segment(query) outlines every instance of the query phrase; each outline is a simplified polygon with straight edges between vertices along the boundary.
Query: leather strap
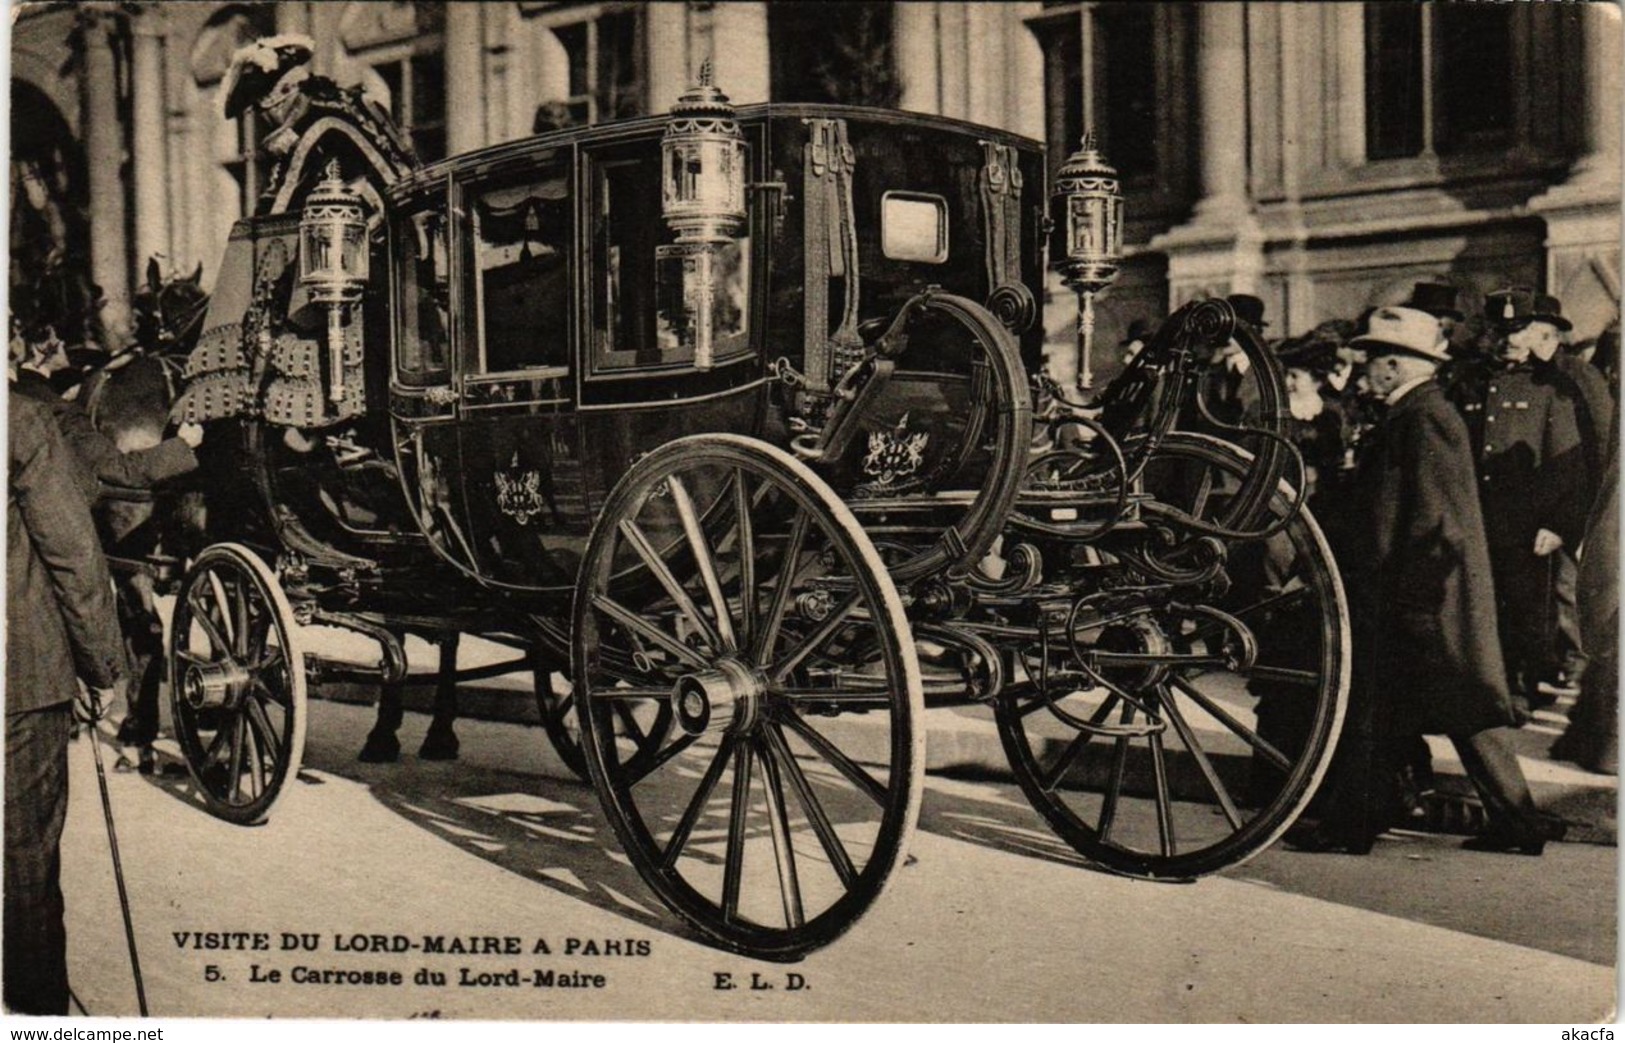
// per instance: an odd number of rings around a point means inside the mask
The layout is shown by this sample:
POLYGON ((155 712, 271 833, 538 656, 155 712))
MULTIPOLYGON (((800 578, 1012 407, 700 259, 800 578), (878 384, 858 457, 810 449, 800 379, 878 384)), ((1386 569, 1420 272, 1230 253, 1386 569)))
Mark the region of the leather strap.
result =
POLYGON ((860 288, 857 235, 854 217, 852 175, 855 159, 844 120, 808 119, 809 137, 804 149, 804 360, 808 390, 827 396, 837 379, 864 358, 865 350, 857 330, 860 288), (829 331, 830 280, 835 276, 843 280, 842 316, 833 335, 829 331))

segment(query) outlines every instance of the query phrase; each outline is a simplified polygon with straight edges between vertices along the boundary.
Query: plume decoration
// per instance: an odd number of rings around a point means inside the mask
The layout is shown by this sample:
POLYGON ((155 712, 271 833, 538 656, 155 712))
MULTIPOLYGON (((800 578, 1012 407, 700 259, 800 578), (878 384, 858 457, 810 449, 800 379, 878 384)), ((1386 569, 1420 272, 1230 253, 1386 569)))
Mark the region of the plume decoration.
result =
POLYGON ((235 119, 265 96, 278 81, 291 70, 308 63, 314 52, 314 41, 301 34, 286 34, 256 39, 234 52, 222 82, 223 107, 225 119, 235 119))

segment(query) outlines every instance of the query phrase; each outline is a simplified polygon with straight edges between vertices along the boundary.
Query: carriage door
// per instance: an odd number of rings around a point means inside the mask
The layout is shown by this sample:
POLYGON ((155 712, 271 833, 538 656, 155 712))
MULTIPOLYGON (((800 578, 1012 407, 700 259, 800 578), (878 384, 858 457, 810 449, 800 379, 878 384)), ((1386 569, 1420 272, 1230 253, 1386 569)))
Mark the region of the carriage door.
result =
POLYGON ((398 206, 391 225, 395 319, 390 404, 397 464, 403 490, 420 530, 443 554, 465 569, 476 569, 476 560, 466 525, 465 497, 460 479, 452 365, 453 293, 447 195, 444 184, 398 206))
POLYGON ((573 259, 575 222, 570 149, 551 149, 502 167, 477 171, 454 186, 460 215, 466 224, 460 345, 458 353, 462 381, 459 404, 462 476, 473 543, 481 573, 500 582, 527 587, 561 587, 573 584, 582 538, 591 524, 582 490, 582 465, 571 404, 574 394, 571 365, 575 306, 573 259))

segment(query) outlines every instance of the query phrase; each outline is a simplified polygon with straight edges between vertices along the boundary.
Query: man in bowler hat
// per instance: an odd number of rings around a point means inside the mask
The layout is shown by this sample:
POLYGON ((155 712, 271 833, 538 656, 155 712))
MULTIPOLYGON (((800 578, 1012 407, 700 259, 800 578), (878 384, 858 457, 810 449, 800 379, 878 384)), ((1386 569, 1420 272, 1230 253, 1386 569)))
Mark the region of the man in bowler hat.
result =
POLYGON ((1288 837, 1299 849, 1365 853, 1386 824, 1384 817, 1392 805, 1394 738, 1413 731, 1450 737, 1489 814, 1488 830, 1463 845, 1471 849, 1541 854, 1546 841, 1562 837, 1562 822, 1537 812, 1506 730, 1513 716, 1497 634, 1483 521, 1473 487, 1473 459, 1465 426, 1433 378, 1448 354, 1437 319, 1415 308, 1377 308, 1360 343, 1369 355, 1367 381, 1389 406, 1358 469, 1355 508, 1362 511, 1343 570, 1350 597, 1354 657, 1350 717, 1333 764, 1324 819, 1288 837))

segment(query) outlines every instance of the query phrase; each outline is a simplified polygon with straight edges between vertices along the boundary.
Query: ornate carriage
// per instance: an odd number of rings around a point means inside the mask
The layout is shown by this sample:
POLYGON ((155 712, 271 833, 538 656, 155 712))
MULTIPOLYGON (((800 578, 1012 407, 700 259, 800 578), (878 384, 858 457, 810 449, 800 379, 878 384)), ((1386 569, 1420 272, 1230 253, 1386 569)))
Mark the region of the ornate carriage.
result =
POLYGON ((383 644, 377 678, 400 679, 402 632, 449 629, 503 640, 572 682, 566 698, 539 684, 543 723, 566 763, 583 766, 628 857, 669 908, 717 945, 767 959, 793 959, 837 937, 869 906, 901 863, 921 802, 927 705, 988 705, 1017 780, 1059 836, 1106 870, 1176 880, 1232 866, 1277 839, 1307 802, 1328 761, 1347 695, 1348 635, 1342 594, 1323 536, 1301 503, 1300 463, 1281 435, 1280 379, 1271 355, 1221 299, 1186 305, 1101 394, 1080 402, 1044 376, 1041 312, 1046 248, 1086 294, 1112 274, 1081 262, 1121 237, 1109 170, 1087 154, 1049 200, 1040 146, 1003 132, 931 116, 822 106, 732 106, 703 83, 665 117, 558 131, 414 169, 354 104, 306 110, 260 213, 236 226, 176 416, 210 421, 207 538, 179 581, 170 652, 173 724, 205 806, 233 822, 262 820, 301 763, 307 681, 340 671, 301 649, 301 623, 350 626, 383 644), (1213 415, 1197 391, 1211 353, 1232 340, 1252 358, 1262 408, 1245 428, 1213 415))

